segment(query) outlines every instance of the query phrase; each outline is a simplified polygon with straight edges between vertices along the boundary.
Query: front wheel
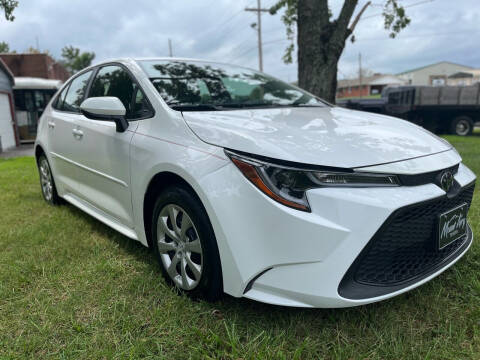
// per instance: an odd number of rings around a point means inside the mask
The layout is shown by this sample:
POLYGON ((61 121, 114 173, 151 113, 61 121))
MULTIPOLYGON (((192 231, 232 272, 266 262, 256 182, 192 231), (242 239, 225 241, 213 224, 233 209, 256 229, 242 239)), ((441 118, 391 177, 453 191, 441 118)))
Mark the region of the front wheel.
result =
POLYGON ((171 187, 162 192, 158 197, 155 203, 152 220, 152 229, 153 249, 162 269, 162 273, 166 280, 181 291, 191 296, 202 298, 212 301, 218 299, 222 293, 223 287, 219 253, 214 233, 206 212, 197 196, 191 191, 182 187, 171 187))
POLYGON ((473 132, 474 125, 472 120, 470 117, 466 116, 459 116, 452 120, 450 128, 450 132, 455 135, 464 136, 471 135, 473 132))

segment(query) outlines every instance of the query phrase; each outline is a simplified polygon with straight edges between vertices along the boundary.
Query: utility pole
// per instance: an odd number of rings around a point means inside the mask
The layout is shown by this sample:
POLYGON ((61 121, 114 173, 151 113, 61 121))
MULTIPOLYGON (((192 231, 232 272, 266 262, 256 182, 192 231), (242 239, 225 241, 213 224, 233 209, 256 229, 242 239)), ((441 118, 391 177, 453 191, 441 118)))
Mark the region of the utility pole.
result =
POLYGON ((259 70, 263 72, 263 60, 262 39, 261 18, 261 13, 264 12, 269 12, 269 9, 265 9, 261 8, 261 0, 257 0, 257 8, 245 8, 245 11, 250 11, 257 12, 257 24, 258 42, 258 46, 259 66, 259 70))
POLYGON ((362 98, 363 79, 362 76, 362 64, 361 53, 359 53, 359 78, 360 96, 358 97, 362 98))
POLYGON ((172 44, 172 42, 170 38, 168 40, 169 53, 169 57, 173 57, 172 44))

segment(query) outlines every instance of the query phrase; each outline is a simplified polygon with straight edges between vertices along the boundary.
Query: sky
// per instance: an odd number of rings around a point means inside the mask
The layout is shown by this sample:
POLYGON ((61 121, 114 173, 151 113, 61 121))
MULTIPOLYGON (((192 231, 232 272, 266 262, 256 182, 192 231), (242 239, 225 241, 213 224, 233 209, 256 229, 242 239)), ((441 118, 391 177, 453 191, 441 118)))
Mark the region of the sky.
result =
MULTIPOLYGON (((14 11, 15 19, 12 23, 0 17, 0 40, 9 43, 11 49, 21 53, 31 46, 48 51, 56 58, 60 58, 62 46, 72 45, 84 51, 93 51, 97 54, 94 62, 121 57, 145 57, 168 56, 168 38, 173 42, 173 56, 213 60, 258 68, 257 35, 251 24, 256 22, 256 13, 244 11, 245 7, 255 7, 257 0, 141 0, 129 1, 99 0, 19 0, 20 6, 14 11)), ((480 2, 476 0, 400 0, 412 22, 396 39, 390 39, 383 27, 381 0, 373 0, 373 5, 368 8, 355 31, 356 41, 352 44, 349 40, 339 63, 339 78, 350 78, 358 75, 358 59, 361 52, 362 66, 376 73, 395 73, 441 61, 449 61, 480 68, 480 2)), ((264 72, 288 81, 297 81, 297 63, 284 64, 282 58, 288 42, 280 13, 273 16, 267 13, 262 16, 264 60, 264 72)), ((344 0, 329 0, 333 15, 337 15, 344 0)), ((271 7, 277 0, 262 0, 262 7, 271 7)), ((357 12, 366 1, 360 0, 357 12)))

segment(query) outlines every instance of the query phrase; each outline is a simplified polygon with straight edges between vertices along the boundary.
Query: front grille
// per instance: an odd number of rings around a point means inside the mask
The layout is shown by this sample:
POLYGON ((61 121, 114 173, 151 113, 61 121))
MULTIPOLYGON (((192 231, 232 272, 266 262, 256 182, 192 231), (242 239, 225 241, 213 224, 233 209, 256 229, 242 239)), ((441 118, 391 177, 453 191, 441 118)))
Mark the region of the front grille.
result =
POLYGON ((412 175, 404 175, 400 174, 396 176, 400 179, 401 184, 407 186, 415 186, 427 184, 432 183, 436 183, 438 176, 445 171, 450 171, 454 176, 458 172, 459 164, 454 165, 448 168, 420 174, 412 175))
POLYGON ((339 290, 347 285, 352 286, 353 281, 358 284, 370 286, 397 287, 414 281, 454 258, 467 244, 469 240, 467 236, 447 246, 441 250, 437 250, 437 226, 438 216, 464 203, 471 204, 474 190, 474 183, 460 190, 453 198, 445 196, 433 200, 405 207, 394 212, 375 235, 351 266, 344 278, 339 290))

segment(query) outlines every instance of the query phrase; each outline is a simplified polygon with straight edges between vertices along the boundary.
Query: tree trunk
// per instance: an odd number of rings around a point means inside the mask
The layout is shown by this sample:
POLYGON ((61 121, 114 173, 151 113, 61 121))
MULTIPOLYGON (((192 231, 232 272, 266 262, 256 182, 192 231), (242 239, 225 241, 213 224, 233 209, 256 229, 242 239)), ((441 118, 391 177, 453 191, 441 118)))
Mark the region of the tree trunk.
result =
POLYGON ((331 103, 335 103, 335 99, 337 84, 337 76, 338 62, 345 46, 345 42, 350 33, 348 29, 348 24, 358 0, 345 0, 344 6, 338 19, 334 21, 329 20, 328 0, 298 0, 297 36, 298 46, 298 74, 300 87, 331 103))
POLYGON ((311 54, 311 52, 305 51, 303 53, 299 50, 298 63, 299 67, 298 71, 299 81, 299 87, 304 89, 313 94, 333 104, 335 103, 337 83, 337 64, 340 57, 330 56, 324 59, 320 58, 315 59, 311 54))

